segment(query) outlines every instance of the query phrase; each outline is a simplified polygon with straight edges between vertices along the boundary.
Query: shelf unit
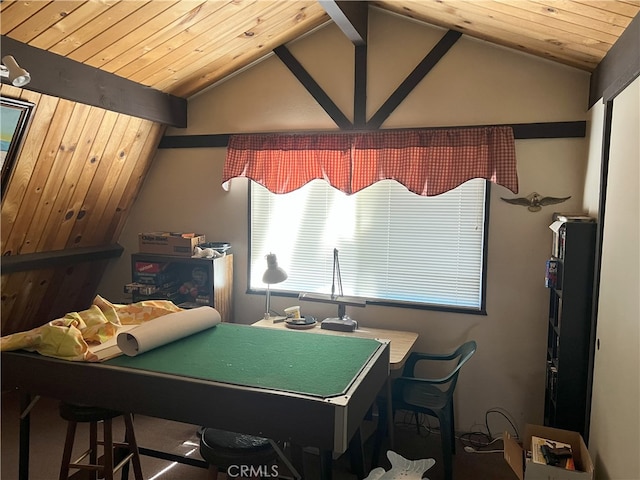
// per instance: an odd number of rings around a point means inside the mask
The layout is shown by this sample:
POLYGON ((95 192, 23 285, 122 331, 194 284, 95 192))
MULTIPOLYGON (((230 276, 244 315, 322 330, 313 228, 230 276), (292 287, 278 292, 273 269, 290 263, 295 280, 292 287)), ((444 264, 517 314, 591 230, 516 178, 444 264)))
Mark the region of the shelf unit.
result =
POLYGON ((578 221, 565 221, 553 234, 552 260, 557 266, 557 272, 548 286, 550 290, 544 421, 544 425, 578 432, 584 435, 586 425, 589 357, 591 349, 590 337, 596 222, 582 219, 578 221))
POLYGON ((191 308, 199 306, 210 306, 216 308, 220 314, 223 322, 233 322, 233 304, 232 300, 233 280, 233 254, 227 254, 218 258, 194 258, 142 253, 133 253, 131 257, 131 264, 132 280, 134 284, 143 285, 143 289, 131 288, 132 302, 156 299, 169 300, 185 308, 191 308))

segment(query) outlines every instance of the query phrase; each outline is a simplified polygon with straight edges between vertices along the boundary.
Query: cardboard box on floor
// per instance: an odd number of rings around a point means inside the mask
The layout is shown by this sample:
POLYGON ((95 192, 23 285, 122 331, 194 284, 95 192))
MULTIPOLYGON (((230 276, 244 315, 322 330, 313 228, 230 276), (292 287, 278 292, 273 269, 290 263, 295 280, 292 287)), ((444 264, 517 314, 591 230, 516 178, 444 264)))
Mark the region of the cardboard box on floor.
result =
POLYGON ((586 446, 580 434, 576 432, 549 427, 526 424, 522 447, 508 432, 503 433, 504 447, 504 458, 520 480, 593 480, 594 471, 593 464, 586 446), (531 450, 531 436, 535 436, 570 444, 575 465, 575 470, 567 470, 563 468, 535 463, 525 454, 531 450))

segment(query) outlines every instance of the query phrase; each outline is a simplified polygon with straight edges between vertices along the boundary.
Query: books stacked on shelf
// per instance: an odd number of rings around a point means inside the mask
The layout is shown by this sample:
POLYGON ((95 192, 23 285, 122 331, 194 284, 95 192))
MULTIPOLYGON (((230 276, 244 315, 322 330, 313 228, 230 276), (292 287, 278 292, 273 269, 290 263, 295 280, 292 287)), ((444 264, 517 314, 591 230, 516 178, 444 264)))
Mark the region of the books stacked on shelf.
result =
POLYGON ((553 257, 546 261, 545 284, 545 288, 557 288, 558 284, 559 262, 557 258, 553 257))
POLYGON ((535 436, 531 436, 531 446, 532 462, 540 464, 559 467, 568 470, 575 470, 575 467, 571 445, 564 443, 535 436))

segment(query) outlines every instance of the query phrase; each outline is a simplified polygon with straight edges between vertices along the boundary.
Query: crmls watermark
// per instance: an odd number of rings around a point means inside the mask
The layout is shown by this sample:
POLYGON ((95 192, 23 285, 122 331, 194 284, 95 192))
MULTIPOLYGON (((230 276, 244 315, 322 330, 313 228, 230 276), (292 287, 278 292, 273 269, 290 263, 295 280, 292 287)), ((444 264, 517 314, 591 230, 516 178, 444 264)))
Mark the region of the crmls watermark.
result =
POLYGON ((227 476, 230 478, 251 478, 255 477, 264 478, 278 478, 279 474, 278 469, 278 465, 263 465, 259 466, 249 465, 232 465, 227 468, 227 476))

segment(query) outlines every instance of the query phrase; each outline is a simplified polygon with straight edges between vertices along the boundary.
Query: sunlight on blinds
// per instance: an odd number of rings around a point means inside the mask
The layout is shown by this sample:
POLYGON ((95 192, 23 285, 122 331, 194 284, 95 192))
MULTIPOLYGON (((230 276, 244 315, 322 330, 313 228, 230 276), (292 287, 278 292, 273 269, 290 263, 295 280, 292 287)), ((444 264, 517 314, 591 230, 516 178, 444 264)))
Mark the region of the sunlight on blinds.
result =
POLYGON ((277 253, 280 265, 289 273, 289 278, 275 289, 280 291, 330 293, 332 279, 333 249, 339 249, 344 294, 382 301, 395 301, 479 309, 482 305, 486 180, 476 179, 466 182, 453 190, 434 197, 417 196, 393 180, 381 181, 349 197, 320 180, 316 180, 291 193, 274 195, 258 184, 251 183, 251 264, 250 289, 265 288, 261 281, 266 253, 277 253))

